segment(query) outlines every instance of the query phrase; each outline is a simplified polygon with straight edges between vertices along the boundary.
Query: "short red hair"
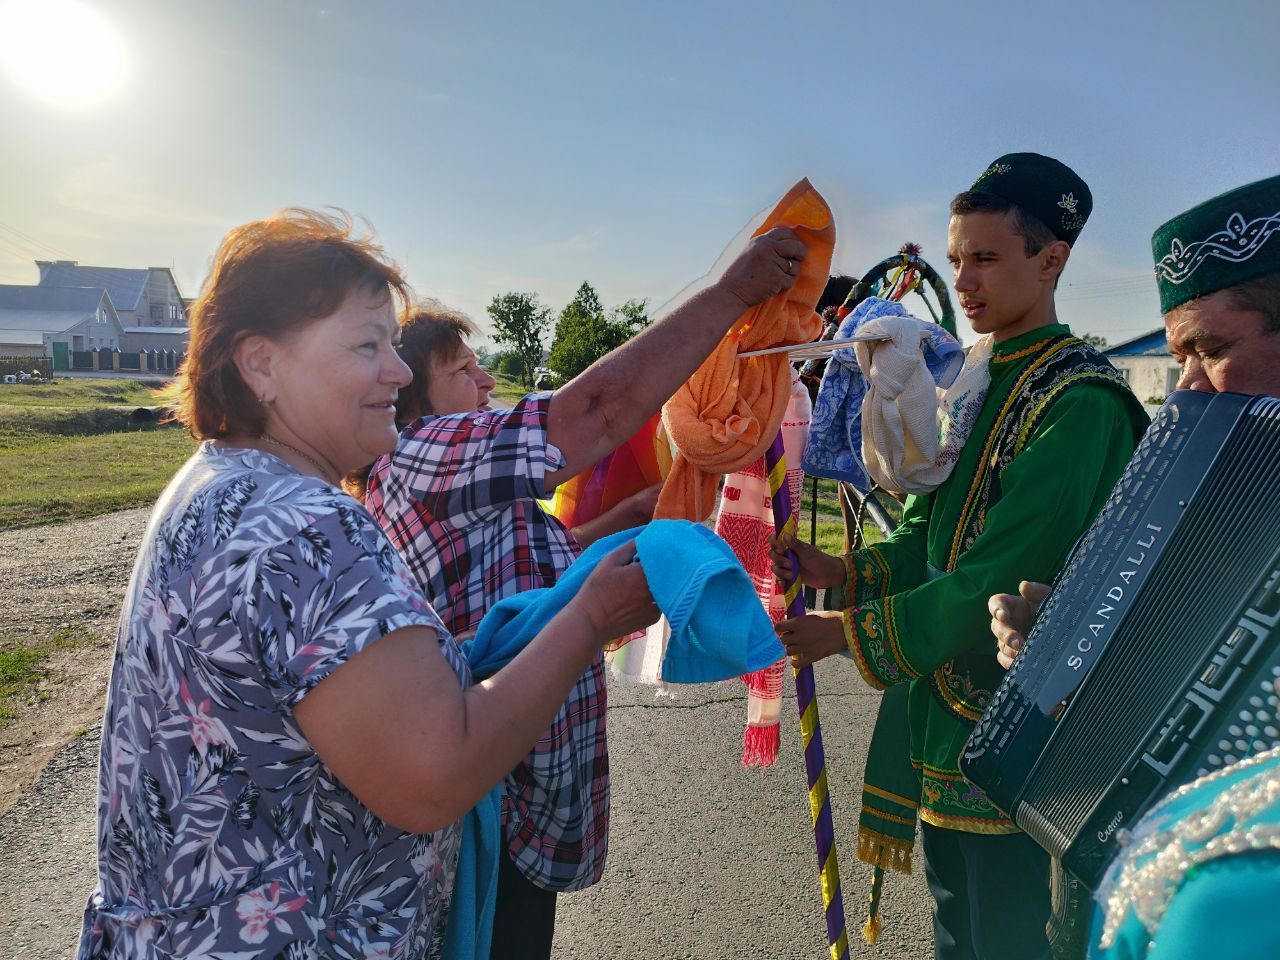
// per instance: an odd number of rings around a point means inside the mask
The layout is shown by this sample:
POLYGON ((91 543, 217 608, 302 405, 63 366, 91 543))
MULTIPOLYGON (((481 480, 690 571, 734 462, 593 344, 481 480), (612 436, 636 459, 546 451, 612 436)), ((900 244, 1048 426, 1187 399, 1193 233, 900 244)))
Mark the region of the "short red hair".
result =
POLYGON ((402 306, 411 300, 406 279, 370 235, 354 236, 351 218, 344 213, 330 215, 302 208, 288 208, 268 218, 234 228, 220 244, 199 297, 190 308, 188 354, 169 392, 175 399, 174 418, 185 425, 195 439, 217 439, 238 435, 256 437, 266 428, 262 407, 241 377, 235 361, 235 347, 246 336, 280 337, 335 312, 352 292, 358 289, 395 298, 402 306))

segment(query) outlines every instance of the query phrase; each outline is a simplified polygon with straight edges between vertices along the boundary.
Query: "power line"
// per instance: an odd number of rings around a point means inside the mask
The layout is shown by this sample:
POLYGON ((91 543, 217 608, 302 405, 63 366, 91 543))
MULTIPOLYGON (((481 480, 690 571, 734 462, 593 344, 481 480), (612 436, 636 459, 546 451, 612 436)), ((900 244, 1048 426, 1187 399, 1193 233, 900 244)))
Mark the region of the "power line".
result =
POLYGON ((15 255, 35 261, 49 259, 50 253, 54 260, 74 263, 80 279, 86 282, 82 285, 107 287, 121 282, 121 278, 107 270, 146 270, 150 267, 132 268, 128 267, 108 268, 81 265, 63 252, 42 241, 36 239, 8 223, 0 220, 0 227, 19 239, 13 240, 0 235, 0 244, 15 255), (42 253, 40 248, 49 252, 42 253))
POLYGON ((1120 282, 1125 282, 1145 280, 1152 280, 1155 274, 1153 270, 1145 270, 1141 271, 1129 271, 1124 273, 1088 279, 1074 278, 1065 285, 1087 286, 1120 282))
POLYGON ((1061 286, 1064 291, 1070 291, 1089 292, 1128 288, 1154 288, 1155 284, 1154 277, 1149 276, 1130 278, 1118 278, 1080 284, 1066 284, 1061 286))
POLYGON ((0 227, 15 235, 20 239, 35 248, 43 248, 53 254, 56 259, 68 259, 64 254, 48 244, 34 238, 10 224, 0 221, 0 227))

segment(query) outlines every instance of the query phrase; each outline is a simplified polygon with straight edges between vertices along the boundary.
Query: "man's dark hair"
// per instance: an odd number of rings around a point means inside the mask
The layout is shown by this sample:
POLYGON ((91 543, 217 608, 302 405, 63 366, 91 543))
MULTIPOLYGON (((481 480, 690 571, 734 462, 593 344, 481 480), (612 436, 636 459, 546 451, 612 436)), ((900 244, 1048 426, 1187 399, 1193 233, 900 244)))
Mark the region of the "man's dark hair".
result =
POLYGON ((1041 220, 1020 206, 998 195, 982 191, 966 191, 956 196, 950 204, 950 214, 956 216, 974 213, 1011 213, 1014 234, 1024 237, 1024 254, 1029 258, 1058 239, 1041 220))
POLYGON ((1232 308, 1243 311, 1256 312, 1263 316, 1270 332, 1280 334, 1280 272, 1272 272, 1224 289, 1225 299, 1232 308))
POLYGON ((821 314, 826 307, 833 306, 838 307, 843 305, 851 292, 855 283, 854 278, 842 274, 830 275, 826 285, 815 307, 815 312, 821 314))

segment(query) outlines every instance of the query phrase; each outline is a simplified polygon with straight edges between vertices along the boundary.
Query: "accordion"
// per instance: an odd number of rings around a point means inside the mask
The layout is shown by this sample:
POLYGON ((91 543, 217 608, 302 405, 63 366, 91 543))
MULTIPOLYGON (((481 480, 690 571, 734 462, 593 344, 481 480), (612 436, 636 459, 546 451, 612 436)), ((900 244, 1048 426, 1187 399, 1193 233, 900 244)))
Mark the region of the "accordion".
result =
POLYGON ((1280 743, 1280 708, 1275 687, 1280 665, 1280 399, 1177 391, 1162 406, 1101 513, 1071 553, 1016 660, 974 730, 959 763, 965 775, 1080 881, 1094 887, 1114 853, 1117 837, 1170 788, 1280 743))

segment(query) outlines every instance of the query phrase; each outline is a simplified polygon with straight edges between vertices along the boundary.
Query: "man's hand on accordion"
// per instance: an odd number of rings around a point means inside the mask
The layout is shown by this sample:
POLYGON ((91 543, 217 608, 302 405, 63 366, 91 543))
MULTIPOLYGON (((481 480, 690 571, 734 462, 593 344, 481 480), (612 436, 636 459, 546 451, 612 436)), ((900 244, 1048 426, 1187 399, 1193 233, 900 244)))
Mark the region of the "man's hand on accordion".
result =
POLYGON ((997 660, 1003 668, 1008 669, 1016 658, 1035 619, 1037 610, 1050 590, 1049 585, 1037 582, 1023 581, 1019 585, 1019 595, 999 594, 989 597, 988 606, 992 618, 990 626, 997 643, 997 660))

